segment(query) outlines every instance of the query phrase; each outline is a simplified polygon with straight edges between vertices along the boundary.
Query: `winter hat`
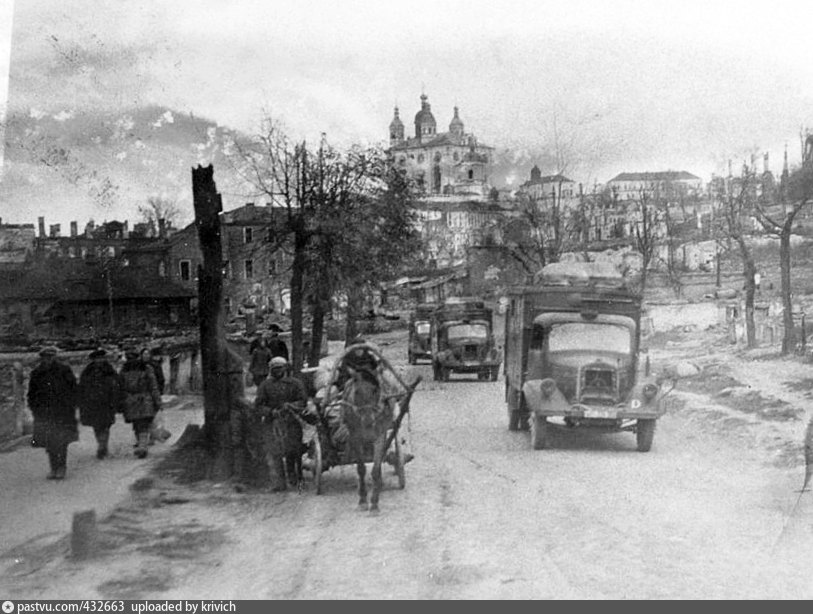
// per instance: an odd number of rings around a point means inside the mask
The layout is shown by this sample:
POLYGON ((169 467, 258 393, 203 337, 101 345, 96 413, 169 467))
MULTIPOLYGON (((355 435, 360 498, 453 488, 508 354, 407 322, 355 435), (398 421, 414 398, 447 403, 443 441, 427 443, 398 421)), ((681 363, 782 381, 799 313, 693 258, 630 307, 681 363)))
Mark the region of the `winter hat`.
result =
POLYGON ((270 368, 280 367, 284 367, 288 365, 288 361, 284 357, 276 356, 271 359, 270 363, 270 368))

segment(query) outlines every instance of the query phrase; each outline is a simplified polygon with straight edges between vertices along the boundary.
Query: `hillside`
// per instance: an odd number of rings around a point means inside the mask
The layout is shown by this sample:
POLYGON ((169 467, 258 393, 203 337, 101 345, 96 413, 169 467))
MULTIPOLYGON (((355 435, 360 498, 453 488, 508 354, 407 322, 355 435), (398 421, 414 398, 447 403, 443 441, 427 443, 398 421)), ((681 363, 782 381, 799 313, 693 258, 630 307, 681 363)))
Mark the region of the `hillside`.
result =
POLYGON ((227 201, 226 208, 243 203, 229 186, 227 162, 223 153, 225 144, 234 133, 206 119, 177 113, 164 107, 144 107, 123 113, 91 114, 44 114, 33 110, 27 115, 13 114, 9 116, 6 133, 5 172, 0 188, 0 208, 4 222, 35 223, 38 216, 45 216, 46 224, 61 223, 64 233, 70 220, 85 221, 90 218, 100 221, 107 219, 136 219, 136 208, 149 197, 157 195, 176 200, 185 212, 184 223, 192 220, 191 168, 198 164, 214 163, 219 190, 227 201))

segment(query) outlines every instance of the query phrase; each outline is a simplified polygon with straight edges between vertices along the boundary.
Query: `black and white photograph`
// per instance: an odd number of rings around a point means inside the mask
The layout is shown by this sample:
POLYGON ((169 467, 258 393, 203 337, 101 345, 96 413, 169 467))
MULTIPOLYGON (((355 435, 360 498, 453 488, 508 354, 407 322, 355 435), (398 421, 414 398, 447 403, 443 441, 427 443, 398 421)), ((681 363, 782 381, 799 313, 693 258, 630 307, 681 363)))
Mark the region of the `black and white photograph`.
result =
POLYGON ((398 3, 363 0, 142 0, 0 0, 0 599, 4 614, 14 614, 31 600, 87 600, 108 612, 157 603, 186 603, 185 612, 234 611, 241 600, 793 600, 813 597, 813 329, 813 6, 801 1, 414 0, 398 3))

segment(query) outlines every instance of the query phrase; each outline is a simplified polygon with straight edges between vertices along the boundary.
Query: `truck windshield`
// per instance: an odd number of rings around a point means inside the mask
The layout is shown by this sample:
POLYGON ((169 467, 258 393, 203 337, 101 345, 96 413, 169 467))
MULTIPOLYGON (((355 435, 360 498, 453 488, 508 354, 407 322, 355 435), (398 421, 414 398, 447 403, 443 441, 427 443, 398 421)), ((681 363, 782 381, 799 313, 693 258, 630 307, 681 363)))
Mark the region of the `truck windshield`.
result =
POLYGON ((548 335, 549 345, 549 352, 572 351, 604 351, 630 354, 632 339, 631 330, 621 325, 578 322, 573 323, 564 323, 552 326, 548 335))
POLYGON ((473 338, 485 340, 487 339, 487 326, 480 324, 456 324, 448 328, 448 340, 452 341, 460 339, 471 339, 473 338))
POLYGON ((416 333, 420 335, 430 335, 430 326, 429 322, 417 322, 415 326, 416 333))

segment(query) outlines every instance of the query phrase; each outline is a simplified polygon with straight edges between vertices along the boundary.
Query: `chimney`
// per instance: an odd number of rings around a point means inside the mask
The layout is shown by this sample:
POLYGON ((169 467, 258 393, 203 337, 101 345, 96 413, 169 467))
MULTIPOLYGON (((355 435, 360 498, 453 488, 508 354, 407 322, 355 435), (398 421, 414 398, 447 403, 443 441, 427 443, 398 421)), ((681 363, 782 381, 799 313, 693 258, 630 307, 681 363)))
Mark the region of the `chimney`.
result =
POLYGON ((72 238, 76 238, 78 234, 78 225, 76 221, 71 221, 70 224, 70 235, 72 238))
POLYGON ((162 239, 166 237, 166 222, 165 218, 158 218, 157 223, 158 221, 158 238, 162 239))
POLYGON ((41 216, 39 217, 38 218, 39 236, 40 238, 44 238, 46 237, 45 226, 45 218, 41 216))
POLYGON ((50 225, 50 237, 52 238, 56 238, 60 237, 61 231, 61 224, 54 224, 50 225))
POLYGON ((769 169, 769 152, 765 152, 763 159, 764 173, 766 174, 770 172, 769 169))

